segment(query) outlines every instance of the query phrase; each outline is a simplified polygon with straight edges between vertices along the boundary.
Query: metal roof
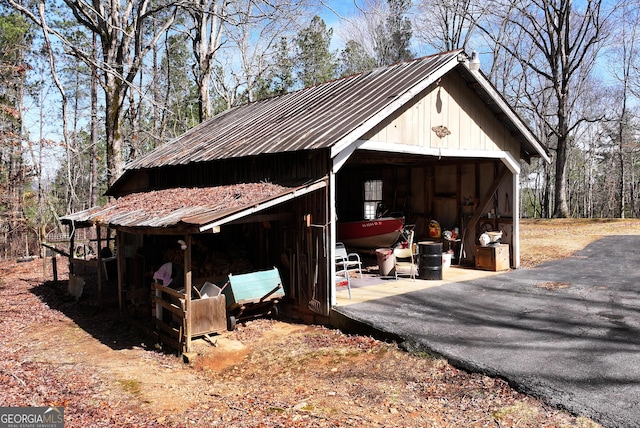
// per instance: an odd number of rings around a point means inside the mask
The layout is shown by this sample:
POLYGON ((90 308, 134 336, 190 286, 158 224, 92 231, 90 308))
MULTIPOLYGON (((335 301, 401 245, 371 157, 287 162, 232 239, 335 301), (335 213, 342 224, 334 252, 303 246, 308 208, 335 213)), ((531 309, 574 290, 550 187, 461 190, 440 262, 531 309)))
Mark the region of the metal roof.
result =
MULTIPOLYGON (((462 51, 458 50, 401 63, 328 82, 287 94, 250 103, 228 110, 193 128, 181 136, 161 146, 150 153, 133 161, 127 166, 128 170, 150 168, 264 154, 332 147, 362 125, 390 107, 400 108, 398 101, 415 92, 415 88, 427 81, 433 81, 458 66, 468 69, 461 61, 462 51)), ((369 129, 362 129, 360 136, 369 129)), ((477 78, 484 78, 478 73, 477 78)))
POLYGON ((328 82, 287 94, 250 103, 228 110, 191 129, 181 136, 159 147, 150 153, 131 162, 125 169, 130 170, 180 165, 217 160, 291 151, 309 150, 332 147, 339 150, 352 141, 341 141, 347 138, 359 138, 373 126, 364 127, 363 124, 381 120, 403 105, 420 89, 457 67, 469 83, 476 82, 474 89, 522 143, 525 155, 547 157, 546 149, 504 100, 481 72, 471 72, 464 63, 466 56, 462 50, 457 50, 384 67, 328 82), (360 134, 354 136, 354 130, 360 134))
POLYGON ((265 209, 326 186, 326 181, 323 179, 303 185, 294 187, 286 187, 270 183, 248 183, 202 188, 179 188, 133 193, 112 201, 103 207, 96 207, 62 217, 61 221, 65 224, 73 224, 87 226, 95 224, 129 228, 196 228, 200 231, 204 231, 265 209))
MULTIPOLYGON (((522 145, 523 157, 538 156, 549 159, 545 148, 480 71, 470 71, 465 62, 467 57, 461 49, 401 63, 328 82, 284 95, 258 101, 228 110, 193 128, 181 136, 159 147, 150 153, 131 162, 114 186, 135 170, 173 166, 274 153, 331 148, 331 156, 337 156, 353 142, 396 111, 445 74, 456 69, 522 145)), ((322 181, 299 187, 285 187, 264 183, 243 184, 193 189, 174 189, 137 193, 122 197, 101 208, 94 208, 63 217, 65 223, 107 224, 124 227, 194 227, 205 230, 316 189, 327 184, 322 181), (258 196, 255 186, 262 186, 258 196)))

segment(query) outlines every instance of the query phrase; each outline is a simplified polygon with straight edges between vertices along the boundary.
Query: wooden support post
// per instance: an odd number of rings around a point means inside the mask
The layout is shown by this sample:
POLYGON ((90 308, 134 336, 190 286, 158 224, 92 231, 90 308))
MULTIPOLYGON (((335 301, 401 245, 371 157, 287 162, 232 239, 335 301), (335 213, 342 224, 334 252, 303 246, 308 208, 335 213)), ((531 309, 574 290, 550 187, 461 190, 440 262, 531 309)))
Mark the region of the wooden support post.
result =
POLYGON ((192 248, 192 235, 188 233, 185 237, 186 247, 184 251, 184 273, 185 295, 185 329, 184 333, 185 341, 184 352, 191 352, 192 316, 191 300, 192 286, 192 268, 191 264, 192 248))
POLYGON ((119 308, 121 317, 124 317, 123 294, 124 269, 125 265, 125 254, 123 232, 116 230, 117 256, 117 273, 118 295, 119 308))
POLYGON ((463 187, 462 182, 462 178, 464 166, 463 166, 462 162, 457 162, 456 165, 456 212, 459 216, 460 208, 462 201, 462 189, 463 187))
POLYGON ((74 227, 71 233, 70 234, 70 238, 69 259, 69 273, 70 275, 75 274, 74 264, 73 261, 74 257, 75 235, 75 224, 74 227))
POLYGON ((42 280, 46 282, 48 276, 47 273, 47 256, 46 251, 47 251, 46 247, 42 247, 43 251, 42 256, 43 263, 42 274, 42 280))
POLYGON ((100 225, 96 224, 97 240, 97 276, 98 298, 98 304, 99 308, 103 308, 103 295, 102 291, 103 271, 103 266, 101 246, 101 229, 100 225))
POLYGON ((57 257, 55 253, 53 253, 52 256, 51 260, 52 262, 53 278, 54 284, 57 284, 58 280, 57 261, 57 257))

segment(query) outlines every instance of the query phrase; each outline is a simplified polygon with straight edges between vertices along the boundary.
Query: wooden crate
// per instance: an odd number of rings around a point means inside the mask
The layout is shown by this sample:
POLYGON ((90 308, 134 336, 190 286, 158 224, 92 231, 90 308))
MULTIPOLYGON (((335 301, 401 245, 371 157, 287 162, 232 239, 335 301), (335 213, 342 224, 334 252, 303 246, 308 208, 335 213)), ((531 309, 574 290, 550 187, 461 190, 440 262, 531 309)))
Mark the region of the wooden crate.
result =
POLYGON ((154 299, 155 307, 155 322, 158 333, 162 340, 171 347, 178 349, 184 344, 187 332, 186 325, 188 316, 191 322, 190 338, 213 333, 219 333, 227 330, 226 302, 224 294, 200 299, 192 299, 190 303, 191 311, 187 312, 185 305, 186 295, 179 291, 154 283, 155 294, 154 299))
POLYGON ((501 271, 510 269, 510 259, 509 244, 501 244, 496 246, 476 246, 475 265, 477 269, 493 271, 501 271))

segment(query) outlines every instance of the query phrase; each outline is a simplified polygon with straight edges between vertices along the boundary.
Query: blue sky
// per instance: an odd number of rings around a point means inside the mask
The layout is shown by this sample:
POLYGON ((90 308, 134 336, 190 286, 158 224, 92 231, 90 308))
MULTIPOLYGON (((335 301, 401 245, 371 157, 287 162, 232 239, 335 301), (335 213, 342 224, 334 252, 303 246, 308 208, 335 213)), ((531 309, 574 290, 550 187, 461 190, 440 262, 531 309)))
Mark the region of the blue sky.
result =
POLYGON ((330 10, 331 9, 342 16, 347 16, 351 14, 355 9, 353 0, 327 0, 327 1, 322 2, 329 7, 324 8, 324 12, 322 13, 322 17, 327 25, 331 26, 338 22, 338 18, 335 13, 330 10))
POLYGON ((355 8, 353 0, 330 0, 322 2, 327 6, 322 8, 322 12, 320 14, 326 25, 334 30, 334 35, 332 41, 332 47, 335 49, 339 49, 342 47, 343 43, 339 36, 339 27, 346 24, 340 18, 350 17, 354 14, 355 8))

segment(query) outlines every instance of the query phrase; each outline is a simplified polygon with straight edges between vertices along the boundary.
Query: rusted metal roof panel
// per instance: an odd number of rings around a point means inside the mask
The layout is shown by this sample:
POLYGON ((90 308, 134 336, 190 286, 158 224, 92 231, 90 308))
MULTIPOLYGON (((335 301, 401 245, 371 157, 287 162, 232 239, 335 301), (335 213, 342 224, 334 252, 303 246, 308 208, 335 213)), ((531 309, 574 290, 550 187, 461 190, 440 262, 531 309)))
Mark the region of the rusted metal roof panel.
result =
POLYGON ((130 194, 113 201, 102 207, 96 207, 62 217, 63 224, 82 224, 86 225, 97 224, 116 227, 145 228, 168 228, 180 226, 196 226, 201 228, 212 222, 234 214, 243 213, 249 214, 258 210, 317 189, 324 186, 324 180, 294 187, 287 187, 270 183, 247 183, 205 188, 176 188, 130 194))
POLYGON ((151 168, 172 165, 183 165, 195 162, 204 162, 235 157, 244 157, 268 153, 315 149, 330 147, 416 85, 446 65, 450 67, 457 66, 459 51, 453 51, 390 66, 339 79, 288 94, 251 103, 226 111, 193 128, 181 136, 129 164, 126 169, 151 168))

